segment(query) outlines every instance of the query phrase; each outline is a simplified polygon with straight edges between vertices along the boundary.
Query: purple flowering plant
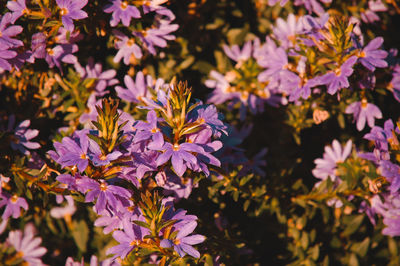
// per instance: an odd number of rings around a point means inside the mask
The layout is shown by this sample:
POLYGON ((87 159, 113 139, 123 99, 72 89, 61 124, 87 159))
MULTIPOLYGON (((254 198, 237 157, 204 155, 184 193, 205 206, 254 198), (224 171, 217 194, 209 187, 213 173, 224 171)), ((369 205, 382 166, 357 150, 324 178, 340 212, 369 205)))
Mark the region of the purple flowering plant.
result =
POLYGON ((399 2, 387 0, 334 1, 328 0, 253 0, 249 1, 171 0, 6 0, 0 8, 0 246, 0 265, 304 265, 397 265, 400 233, 400 151, 399 136, 400 66, 396 22, 400 13, 399 2))

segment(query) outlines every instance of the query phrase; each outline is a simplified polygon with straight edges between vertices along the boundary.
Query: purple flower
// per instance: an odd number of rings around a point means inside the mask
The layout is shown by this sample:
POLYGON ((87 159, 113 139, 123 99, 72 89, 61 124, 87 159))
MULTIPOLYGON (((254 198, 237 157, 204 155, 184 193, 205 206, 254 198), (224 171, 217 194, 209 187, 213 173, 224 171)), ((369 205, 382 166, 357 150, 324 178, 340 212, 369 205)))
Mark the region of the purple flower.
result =
POLYGON ((101 150, 99 146, 96 142, 91 139, 89 139, 89 148, 90 152, 88 156, 92 162, 95 166, 105 166, 109 164, 113 161, 119 158, 122 154, 122 153, 118 151, 114 151, 105 155, 101 150))
POLYGON ((275 27, 273 29, 274 36, 275 36, 277 40, 279 40, 283 48, 293 47, 296 35, 300 33, 303 29, 303 23, 300 21, 296 19, 295 15, 291 14, 290 13, 286 21, 285 22, 282 18, 278 18, 276 22, 277 22, 275 27))
POLYGON ((97 219, 95 220, 94 225, 98 227, 104 227, 103 232, 105 234, 112 232, 117 229, 122 229, 123 227, 123 223, 122 223, 124 215, 132 215, 132 214, 128 212, 124 213, 118 211, 112 212, 108 210, 104 210, 104 211, 100 213, 102 215, 97 219))
POLYGON ((361 131, 365 126, 367 120, 368 124, 371 128, 374 126, 375 118, 379 119, 382 118, 382 114, 378 107, 376 105, 366 102, 368 101, 364 98, 359 102, 355 102, 351 104, 346 108, 345 113, 350 114, 352 113, 357 126, 358 131, 361 131))
POLYGON ((278 74, 282 71, 288 71, 287 68, 288 62, 288 58, 287 54, 283 48, 279 47, 274 50, 275 51, 270 51, 263 56, 261 60, 260 56, 257 61, 260 66, 267 68, 266 70, 262 72, 258 75, 258 79, 261 81, 267 80, 267 78, 274 76, 278 74))
POLYGON ((178 253, 180 257, 184 257, 186 253, 191 256, 196 258, 200 258, 200 253, 195 249, 191 246, 193 245, 201 243, 205 240, 204 236, 196 234, 188 236, 193 232, 197 225, 197 221, 191 221, 183 226, 179 231, 174 240, 164 239, 160 242, 160 246, 166 248, 172 248, 178 253))
POLYGON ((89 190, 86 195, 85 202, 92 202, 96 200, 95 208, 97 213, 101 213, 105 209, 107 205, 111 207, 115 210, 121 207, 128 202, 131 195, 128 190, 119 186, 110 185, 101 179, 100 183, 94 180, 90 179, 86 179, 82 181, 82 186, 89 190))
POLYGON ((382 44, 383 43, 383 39, 382 37, 378 37, 374 39, 367 45, 367 46, 363 48, 359 54, 359 60, 365 67, 371 71, 375 71, 375 67, 384 68, 388 66, 387 62, 383 60, 383 59, 387 57, 388 53, 386 51, 378 49, 382 44))
POLYGON ((12 15, 11 13, 7 13, 1 17, 0 26, 0 50, 6 49, 9 48, 15 48, 21 46, 23 46, 23 42, 19 40, 11 38, 21 33, 23 29, 21 26, 17 26, 15 25, 7 27, 9 25, 8 24, 12 23, 12 15))
POLYGON ((65 196, 65 197, 67 201, 67 205, 63 207, 53 207, 50 211, 50 215, 55 218, 58 219, 69 216, 71 216, 75 213, 76 209, 76 208, 74 204, 74 199, 71 197, 73 196, 65 196))
POLYGON ((87 65, 84 69, 79 63, 75 64, 75 67, 79 73, 82 79, 96 79, 95 90, 95 96, 103 96, 110 91, 105 89, 118 83, 118 79, 115 79, 116 71, 113 69, 108 70, 103 72, 101 63, 94 63, 93 57, 90 57, 87 65))
POLYGON ((12 69, 12 65, 8 60, 15 58, 17 55, 18 54, 14 51, 8 50, 4 50, 0 51, 0 71, 2 70, 6 70, 10 71, 12 69))
POLYGON ((390 182, 390 193, 394 193, 398 191, 400 187, 400 166, 394 164, 389 161, 385 160, 381 161, 379 166, 381 174, 390 182))
MULTIPOLYGON (((348 140, 344 148, 340 144, 336 139, 332 143, 332 147, 328 146, 325 146, 325 151, 322 158, 318 158, 313 162, 316 164, 316 168, 312 170, 313 175, 317 178, 324 180, 330 177, 333 182, 337 181, 336 171, 338 163, 343 163, 347 158, 350 154, 352 146, 352 141, 348 140)), ((319 182, 315 185, 318 186, 319 182)))
MULTIPOLYGON (((123 221, 123 231, 118 230, 113 232, 113 238, 119 242, 120 244, 111 248, 106 251, 106 254, 115 254, 115 257, 121 257, 123 260, 139 243, 139 241, 143 240, 143 237, 149 233, 148 229, 139 226, 133 223, 127 217, 123 221)), ((131 217, 135 220, 140 220, 137 218, 135 219, 135 216, 131 217)))
POLYGON ((392 77, 392 81, 391 79, 390 85, 393 89, 393 94, 395 98, 399 103, 400 101, 400 65, 396 65, 393 70, 392 77))
POLYGON ((383 160, 390 160, 389 147, 389 142, 394 142, 395 140, 394 136, 395 132, 399 133, 399 129, 394 127, 393 121, 390 119, 384 122, 384 128, 377 126, 372 127, 371 131, 364 136, 364 138, 374 142, 375 146, 374 153, 373 153, 376 158, 378 161, 383 160))
POLYGON ((222 74, 214 70, 212 70, 209 75, 213 79, 206 80, 205 85, 210 88, 215 88, 207 102, 210 102, 216 104, 220 104, 228 100, 233 99, 234 95, 232 92, 231 87, 229 83, 222 74))
POLYGON ((55 47, 51 48, 47 48, 45 51, 45 59, 51 68, 55 66, 57 66, 61 71, 61 64, 62 62, 70 64, 74 64, 77 63, 77 58, 72 54, 78 51, 78 46, 75 44, 62 44, 60 45, 56 45, 55 47))
POLYGON ((6 206, 6 207, 2 216, 2 218, 6 220, 7 219, 11 216, 14 218, 16 218, 20 217, 21 213, 20 207, 21 208, 28 210, 28 204, 25 199, 16 195, 11 196, 10 194, 3 192, 0 196, 1 199, 0 204, 0 208, 4 206, 6 206))
POLYGON ((12 23, 15 23, 16 20, 23 15, 29 12, 29 11, 26 6, 26 0, 11 0, 7 2, 7 7, 11 12, 12 10, 12 23))
POLYGON ((387 227, 382 230, 383 234, 392 236, 392 237, 400 235, 400 198, 398 193, 392 193, 388 194, 383 192, 380 196, 377 195, 372 198, 371 203, 371 207, 373 211, 383 216, 383 222, 387 227), (384 199, 382 203, 381 197, 384 199))
POLYGON ((280 2, 280 4, 282 7, 289 1, 287 0, 268 0, 268 4, 271 6, 275 5, 277 2, 280 2))
POLYGON ((303 99, 307 99, 311 94, 311 90, 312 88, 317 86, 320 85, 320 77, 316 77, 309 80, 304 80, 298 79, 300 80, 299 84, 297 88, 291 92, 289 99, 289 101, 297 101, 301 96, 303 99))
POLYGON ((381 0, 375 0, 377 1, 371 0, 369 1, 368 2, 368 9, 363 12, 360 13, 361 17, 362 20, 366 23, 372 23, 380 20, 379 16, 375 13, 378 12, 384 12, 388 10, 386 6, 383 4, 381 0))
MULTIPOLYGON (((143 98, 147 98, 151 96, 151 92, 147 88, 152 86, 153 81, 150 75, 144 76, 143 72, 139 71, 136 76, 135 83, 129 75, 125 75, 124 80, 125 86, 128 88, 126 89, 120 86, 116 86, 116 91, 119 97, 124 100, 135 103, 142 103, 143 98)), ((164 81, 161 79, 159 79, 155 82, 164 84, 164 81)))
POLYGON ((137 121, 135 125, 134 126, 137 130, 135 135, 134 138, 134 142, 137 143, 141 141, 143 141, 151 139, 151 140, 147 145, 148 148, 154 150, 160 150, 164 143, 163 135, 160 129, 157 124, 158 118, 156 113, 153 109, 147 113, 147 123, 142 121, 137 121))
MULTIPOLYGON (((321 4, 316 0, 295 0, 294 5, 297 6, 304 5, 304 6, 308 11, 309 13, 314 12, 319 15, 323 14, 325 11, 321 4)), ((333 1, 331 0, 320 0, 320 2, 326 3, 330 3, 333 1)))
POLYGON ((38 265, 36 266, 44 265, 40 259, 47 251, 47 249, 39 246, 42 241, 40 237, 34 237, 35 233, 35 230, 32 224, 27 224, 24 230, 24 234, 19 230, 10 232, 6 242, 12 245, 22 259, 30 265, 38 265))
POLYGON ((193 179, 189 178, 184 179, 169 171, 168 172, 162 171, 158 171, 158 172, 155 177, 158 186, 162 187, 164 190, 164 194, 167 195, 174 194, 173 197, 175 199, 180 199, 184 198, 187 199, 190 195, 192 191, 193 187, 194 187, 198 186, 193 184, 193 179))
POLYGON ((189 121, 192 122, 196 121, 206 127, 211 129, 213 133, 213 135, 219 137, 222 131, 225 135, 229 134, 226 132, 227 127, 221 120, 221 118, 218 112, 216 107, 213 105, 200 105, 200 106, 192 111, 189 115, 189 121))
MULTIPOLYGON (((14 138, 11 144, 12 149, 17 150, 18 150, 22 153, 26 154, 30 154, 30 152, 26 149, 36 149, 40 148, 40 144, 36 142, 31 142, 30 140, 36 137, 39 133, 39 131, 35 129, 29 129, 30 124, 30 120, 25 120, 22 122, 15 128, 14 133, 14 138)), ((14 119, 10 119, 13 121, 10 123, 13 123, 14 119)))
POLYGON ((112 18, 110 21, 110 25, 113 27, 117 26, 120 21, 122 21, 123 25, 127 27, 130 25, 131 18, 139 18, 141 17, 140 12, 135 6, 128 5, 127 1, 115 0, 111 0, 112 4, 111 5, 107 5, 105 9, 104 8, 104 12, 108 13, 112 13, 112 18))
POLYGON ((183 175, 187 168, 187 162, 196 165, 197 163, 197 158, 190 152, 204 153, 204 150, 199 146, 193 143, 175 143, 173 146, 171 143, 165 142, 163 146, 160 150, 164 152, 156 159, 157 166, 163 165, 165 163, 171 158, 171 162, 175 173, 179 176, 183 175))
POLYGON ((45 58, 46 54, 46 42, 47 38, 45 34, 40 32, 32 35, 31 43, 31 47, 32 51, 34 57, 39 58, 45 58))
POLYGON ((85 176, 82 176, 77 173, 73 176, 68 174, 64 174, 60 175, 55 179, 58 181, 65 187, 67 187, 69 190, 78 191, 82 193, 85 193, 88 189, 86 185, 87 182, 92 182, 86 180, 92 180, 85 176))
POLYGON ((87 14, 85 11, 81 10, 88 2, 88 0, 56 0, 56 2, 58 6, 61 10, 60 9, 60 14, 62 17, 62 22, 65 28, 70 31, 72 32, 74 29, 73 19, 77 20, 87 18, 87 14))
POLYGON ((161 47, 163 48, 167 46, 167 41, 165 40, 174 40, 176 36, 169 34, 172 32, 177 30, 179 26, 176 24, 163 23, 158 26, 158 28, 150 28, 146 30, 142 31, 136 31, 132 32, 132 34, 139 38, 143 42, 144 46, 151 54, 155 55, 156 53, 155 46, 161 47))
POLYGON ((328 87, 328 93, 332 95, 336 93, 339 90, 343 88, 348 88, 349 86, 348 78, 353 72, 353 66, 356 62, 358 57, 352 56, 337 69, 333 72, 330 72, 324 75, 320 78, 321 85, 326 84, 328 87))
POLYGON ((252 50, 252 46, 251 41, 247 41, 249 42, 246 42, 241 51, 238 45, 234 45, 231 47, 229 47, 226 45, 223 46, 223 49, 226 55, 233 60, 237 62, 244 61, 248 60, 251 56, 252 50))
POLYGON ((76 131, 75 133, 77 137, 74 138, 66 137, 63 138, 61 143, 54 143, 54 147, 56 148, 56 153, 50 153, 53 155, 52 158, 63 167, 68 166, 77 166, 78 170, 82 173, 86 169, 88 165, 88 156, 87 156, 89 144, 89 140, 87 136, 88 131, 86 130, 76 131))
POLYGON ((120 174, 119 177, 130 181, 136 186, 139 186, 138 180, 142 179, 144 175, 148 172, 157 170, 156 160, 160 152, 150 150, 146 151, 138 150, 136 151, 132 151, 131 155, 134 160, 130 163, 133 164, 128 166, 130 167, 125 167, 120 174))
POLYGON ((131 56, 134 55, 135 58, 140 59, 142 56, 142 52, 139 46, 135 43, 135 39, 134 38, 130 38, 126 36, 120 32, 116 30, 112 31, 120 41, 119 41, 115 44, 115 48, 119 50, 113 60, 116 63, 120 62, 123 57, 123 60, 124 64, 129 65, 131 56))

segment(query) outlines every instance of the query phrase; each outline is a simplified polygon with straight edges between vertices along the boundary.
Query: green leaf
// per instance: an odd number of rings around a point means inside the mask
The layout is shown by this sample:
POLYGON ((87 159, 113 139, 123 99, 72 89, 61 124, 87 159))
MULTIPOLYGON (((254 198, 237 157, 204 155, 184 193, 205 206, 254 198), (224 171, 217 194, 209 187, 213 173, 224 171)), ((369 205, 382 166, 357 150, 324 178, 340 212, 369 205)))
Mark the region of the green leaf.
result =
POLYGON ((364 215, 359 215, 355 217, 349 217, 351 220, 347 226, 347 228, 343 231, 343 235, 346 236, 348 236, 354 233, 360 226, 364 218, 364 215))
POLYGON ((358 259, 356 255, 357 254, 352 253, 350 256, 348 264, 350 266, 358 266, 359 264, 358 259))
POLYGON ((352 251, 361 257, 363 257, 367 254, 369 247, 370 242, 370 238, 368 236, 367 238, 362 241, 363 242, 353 244, 351 248, 351 252, 352 251))
POLYGON ((248 28, 246 27, 244 28, 234 28, 229 30, 227 34, 228 41, 231 45, 236 44, 242 44, 248 32, 248 28))
POLYGON ((243 208, 244 211, 248 211, 247 210, 251 202, 250 200, 246 200, 244 203, 243 208))
POLYGON ((73 228, 72 235, 75 242, 79 249, 80 250, 83 252, 87 251, 86 250, 87 243, 89 234, 89 230, 87 225, 85 221, 83 220, 78 221, 80 222, 74 221, 73 222, 73 228))
POLYGON ((134 220, 136 221, 131 221, 134 223, 142 227, 150 229, 150 225, 149 225, 146 223, 142 221, 134 220))

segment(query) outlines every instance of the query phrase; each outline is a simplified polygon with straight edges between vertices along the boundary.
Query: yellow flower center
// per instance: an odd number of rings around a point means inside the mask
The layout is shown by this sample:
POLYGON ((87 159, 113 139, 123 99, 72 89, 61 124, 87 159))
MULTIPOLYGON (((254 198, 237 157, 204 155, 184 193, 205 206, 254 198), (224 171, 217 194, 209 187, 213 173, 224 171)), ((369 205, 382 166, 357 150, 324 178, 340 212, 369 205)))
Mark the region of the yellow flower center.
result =
POLYGON ((23 258, 24 254, 22 251, 18 251, 15 256, 17 257, 15 258, 23 258))
POLYGON ((11 198, 12 199, 10 199, 12 203, 16 203, 18 199, 18 197, 15 193, 11 198))
POLYGON ((130 39, 127 41, 127 45, 130 46, 134 45, 135 42, 134 39, 130 39))
POLYGON ((106 191, 107 189, 107 184, 103 182, 102 184, 101 182, 100 189, 102 191, 106 191))
POLYGON ((180 145, 177 143, 176 142, 173 146, 173 150, 176 151, 178 151, 180 149, 180 145))
POLYGON ((122 1, 124 2, 121 2, 121 9, 125 10, 128 6, 127 2, 126 1, 122 1))
POLYGON ((151 132, 154 133, 161 131, 156 127, 152 129, 151 132))
POLYGON ((47 48, 46 50, 49 55, 52 56, 54 55, 54 50, 50 48, 47 48))
POLYGON ((175 239, 174 242, 175 245, 179 245, 180 244, 180 240, 179 239, 175 239))
POLYGON ((363 51, 362 50, 359 54, 359 58, 360 57, 362 58, 366 56, 365 52, 363 51))
POLYGON ((336 75, 336 76, 340 76, 341 74, 341 70, 342 69, 338 68, 334 71, 336 75))
POLYGON ((249 96, 249 92, 245 91, 243 91, 240 96, 240 99, 243 101, 247 101, 249 96))
POLYGON ((138 240, 133 240, 130 244, 130 246, 135 246, 136 244, 136 247, 139 243, 138 240))
POLYGON ((2 32, 0 30, 0 37, 2 37, 2 32))
POLYGON ((65 8, 61 8, 60 13, 61 16, 67 15, 68 14, 68 10, 65 8))
POLYGON ((367 99, 363 98, 361 101, 361 106, 362 108, 366 108, 368 104, 367 99))
POLYGON ((81 154, 80 158, 83 159, 87 159, 87 157, 85 153, 84 153, 82 154, 81 154))

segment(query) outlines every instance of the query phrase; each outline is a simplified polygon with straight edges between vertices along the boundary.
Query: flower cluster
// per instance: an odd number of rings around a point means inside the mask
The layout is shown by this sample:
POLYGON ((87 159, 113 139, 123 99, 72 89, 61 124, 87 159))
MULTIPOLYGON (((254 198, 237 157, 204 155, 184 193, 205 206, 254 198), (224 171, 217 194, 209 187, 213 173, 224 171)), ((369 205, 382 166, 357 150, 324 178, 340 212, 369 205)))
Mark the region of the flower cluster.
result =
POLYGON ((116 38, 115 47, 118 51, 114 58, 114 62, 120 62, 122 58, 125 65, 129 65, 131 60, 140 59, 143 55, 141 47, 145 49, 155 56, 157 47, 167 47, 167 40, 174 40, 175 36, 170 34, 178 29, 178 24, 170 24, 176 18, 170 9, 160 5, 167 1, 154 0, 144 1, 135 1, 131 4, 127 1, 115 0, 111 0, 109 4, 104 7, 104 12, 112 14, 110 21, 111 27, 120 29, 114 29, 113 32, 116 38), (144 19, 150 14, 155 14, 151 25, 147 27, 144 19), (140 19, 136 24, 131 22, 132 19, 140 19), (129 32, 129 34, 125 34, 124 31, 129 32), (117 27, 122 23, 123 26, 117 27))
MULTIPOLYGON (((374 127, 374 120, 382 117, 382 113, 376 105, 368 101, 368 89, 373 90, 375 77, 374 73, 377 68, 385 68, 389 64, 384 60, 389 54, 380 48, 384 38, 378 37, 370 41, 367 45, 363 44, 362 36, 357 35, 352 23, 324 13, 319 18, 308 15, 297 18, 291 13, 286 20, 278 19, 272 35, 266 37, 266 42, 262 43, 257 39, 252 42, 247 42, 241 50, 237 45, 230 47, 224 46, 224 50, 227 56, 238 63, 223 75, 213 70, 210 74, 212 80, 207 80, 206 85, 211 88, 216 88, 208 101, 218 104, 231 100, 233 106, 239 100, 253 112, 262 111, 264 102, 286 104, 290 102, 311 101, 314 109, 321 108, 320 99, 329 95, 336 95, 339 100, 342 94, 353 94, 349 98, 360 99, 349 104, 345 110, 345 114, 352 114, 359 130, 364 129, 366 121, 370 127, 374 127), (349 81, 359 63, 366 68, 356 72, 366 79, 354 84, 349 81)), ((244 117, 245 109, 241 108, 241 117, 244 117)))
MULTIPOLYGON (((0 17, 0 72, 11 71, 13 67, 20 69, 25 62, 35 63, 37 59, 45 59, 51 69, 55 66, 62 72, 62 63, 73 64, 78 64, 76 54, 79 50, 78 42, 85 38, 80 29, 83 20, 88 20, 88 14, 86 10, 89 1, 71 0, 58 0, 48 8, 34 1, 19 0, 15 1, 11 0, 6 3, 9 12, 0 17), (24 42, 16 37, 31 40, 28 42, 24 42), (29 30, 23 31, 25 27, 29 24, 29 30)), ((178 24, 170 24, 175 18, 174 13, 165 7, 161 6, 165 1, 135 1, 131 6, 127 1, 113 0, 103 7, 103 12, 112 14, 110 24, 112 28, 118 27, 120 20, 124 26, 120 30, 114 29, 111 37, 114 41, 117 52, 114 58, 115 63, 123 59, 124 64, 130 64, 130 57, 140 59, 143 55, 142 48, 154 55, 156 54, 156 47, 167 47, 167 40, 174 40, 175 36, 170 34, 178 29, 178 24), (135 24, 131 23, 131 18, 140 19, 135 24), (153 20, 149 26, 147 20, 153 20), (124 31, 131 32, 127 36, 124 31)))
MULTIPOLYGON (((185 253, 198 258, 200 254, 190 246, 202 242, 205 238, 198 236, 187 236, 196 228, 195 216, 182 216, 182 210, 176 213, 164 212, 173 209, 163 204, 158 206, 159 212, 151 214, 147 212, 153 207, 139 205, 134 200, 134 191, 127 189, 125 183, 130 184, 141 190, 153 184, 163 188, 166 193, 172 193, 175 198, 188 197, 194 183, 189 173, 201 172, 207 176, 211 173, 208 166, 219 167, 221 161, 211 154, 222 148, 222 142, 217 139, 226 133, 226 127, 220 119, 215 106, 200 103, 190 104, 191 90, 183 83, 167 86, 160 86, 155 100, 145 92, 143 74, 139 73, 135 84, 129 76, 124 77, 128 89, 119 88, 117 91, 121 98, 148 104, 147 121, 139 120, 135 121, 130 117, 122 117, 122 111, 117 110, 117 105, 112 101, 102 101, 102 108, 96 105, 97 121, 92 121, 97 130, 84 129, 75 131, 70 137, 64 137, 61 142, 54 142, 55 151, 48 152, 52 159, 68 171, 58 176, 57 180, 70 191, 85 194, 85 202, 93 202, 94 210, 99 216, 94 225, 104 227, 105 234, 114 230, 113 237, 121 244, 107 251, 123 259, 135 248, 143 248, 139 243, 144 242, 143 246, 156 245, 158 249, 174 247, 175 251, 182 257, 185 253), (153 243, 147 243, 144 237, 149 235, 166 241, 157 240, 153 243), (173 225, 168 233, 160 230, 164 228, 164 224, 173 225), (156 217, 160 227, 153 228, 156 217), (142 94, 142 97, 133 97, 133 94, 142 94), (135 241, 136 245, 130 245, 135 241)), ((148 202, 143 197, 141 202, 148 202)))
POLYGON ((400 12, 400 5, 394 0, 294 0, 209 1, 203 0, 5 0, 0 13, 0 205, 0 265, 190 265, 304 264, 363 265, 398 264, 400 225, 400 128, 398 106, 400 99, 400 63, 395 23, 400 12), (393 117, 381 125, 379 119, 393 117))

